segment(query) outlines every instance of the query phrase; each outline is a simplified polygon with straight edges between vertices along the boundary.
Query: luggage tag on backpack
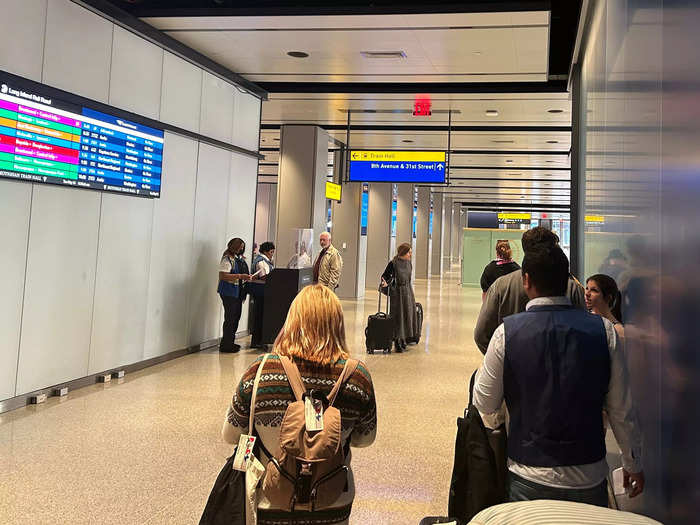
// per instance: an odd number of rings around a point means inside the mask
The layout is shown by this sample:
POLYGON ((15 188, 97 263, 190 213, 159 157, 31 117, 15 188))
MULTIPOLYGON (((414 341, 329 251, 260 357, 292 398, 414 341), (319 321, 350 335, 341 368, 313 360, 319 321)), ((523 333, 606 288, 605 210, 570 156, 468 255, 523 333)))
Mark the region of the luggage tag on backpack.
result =
POLYGON ((324 427, 323 416, 324 408, 322 400, 313 397, 313 390, 311 395, 306 395, 304 400, 305 406, 305 423, 307 432, 318 431, 322 431, 324 427))
POLYGON ((233 463, 233 469, 245 472, 247 469, 249 464, 254 457, 253 450, 256 441, 256 437, 243 434, 240 437, 233 463))

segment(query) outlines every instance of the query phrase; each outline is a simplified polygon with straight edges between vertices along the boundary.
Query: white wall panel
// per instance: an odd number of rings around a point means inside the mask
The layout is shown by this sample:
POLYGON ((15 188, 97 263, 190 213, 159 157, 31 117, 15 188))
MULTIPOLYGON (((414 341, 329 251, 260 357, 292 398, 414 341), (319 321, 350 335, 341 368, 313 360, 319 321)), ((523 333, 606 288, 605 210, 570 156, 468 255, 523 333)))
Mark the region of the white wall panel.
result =
POLYGON ((202 86, 202 103, 200 125, 200 134, 226 142, 231 142, 233 129, 233 117, 235 98, 234 93, 235 89, 232 85, 209 73, 204 71, 202 86))
MULTIPOLYGON (((231 163, 228 199, 227 227, 226 234, 228 238, 241 237, 246 243, 246 255, 250 266, 252 258, 253 239, 255 223, 257 178, 257 159, 234 153, 231 157, 231 163)), ((247 328, 248 308, 244 307, 238 331, 242 331, 247 328)))
POLYGON ((0 69, 37 81, 41 81, 44 46, 44 34, 46 18, 47 0, 2 0, 2 16, 0 16, 0 69))
POLYGON ((163 49, 120 27, 115 26, 112 50, 112 59, 110 83, 110 104, 154 119, 159 119, 163 62, 163 49))
POLYGON ((168 52, 165 52, 163 64, 161 108, 160 113, 160 121, 194 132, 199 132, 202 82, 202 70, 188 62, 168 52))
POLYGON ((235 90, 235 107, 233 117, 233 131, 232 142, 236 145, 254 151, 258 151, 259 141, 259 125, 255 124, 260 121, 260 108, 261 100, 255 96, 235 90))
POLYGON ((153 209, 153 200, 106 193, 102 198, 92 329, 88 373, 93 374, 121 365, 133 363, 142 360, 146 319, 146 308, 153 209))
POLYGON ((15 396, 16 371, 19 348, 19 341, 26 260, 32 185, 27 183, 0 181, 0 244, 2 251, 0 258, 0 328, 0 400, 15 396))
POLYGON ((221 302, 216 292, 218 284, 218 265, 222 254, 226 247, 228 190, 231 156, 229 151, 200 143, 198 161, 192 258, 190 265, 191 278, 190 299, 188 308, 190 344, 194 345, 221 336, 221 302))
POLYGON ((17 386, 17 395, 48 386, 85 376, 87 372, 95 277, 96 258, 101 194, 97 192, 52 186, 34 185, 32 202, 30 233, 17 386))
POLYGON ((69 0, 51 0, 48 4, 44 53, 43 78, 44 83, 102 102, 108 103, 113 27, 112 23, 69 0))
POLYGON ((144 355, 146 359, 187 347, 189 343, 187 335, 187 308, 190 285, 192 246, 198 145, 197 141, 166 132, 164 148, 163 181, 161 198, 154 202, 154 210, 152 238, 144 355))

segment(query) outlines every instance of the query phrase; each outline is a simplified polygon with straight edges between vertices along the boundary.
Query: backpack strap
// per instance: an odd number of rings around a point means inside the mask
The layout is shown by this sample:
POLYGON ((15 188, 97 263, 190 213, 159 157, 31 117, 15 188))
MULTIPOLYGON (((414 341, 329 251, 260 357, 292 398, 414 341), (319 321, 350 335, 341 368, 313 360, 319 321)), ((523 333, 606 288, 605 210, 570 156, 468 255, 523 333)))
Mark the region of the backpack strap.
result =
POLYGON ((359 363, 359 361, 355 359, 348 359, 345 364, 344 368, 340 376, 336 382, 333 388, 329 394, 328 399, 331 406, 334 402, 341 388, 346 381, 348 381, 357 368, 359 363))
POLYGON ((293 391, 295 397, 297 401, 302 401, 306 389, 297 366, 288 356, 280 356, 280 360, 282 364, 289 383, 293 391))
POLYGON ((250 435, 254 435, 254 420, 257 391, 262 372, 266 362, 270 354, 265 354, 257 370, 252 390, 250 410, 249 421, 249 429, 248 431, 250 435))

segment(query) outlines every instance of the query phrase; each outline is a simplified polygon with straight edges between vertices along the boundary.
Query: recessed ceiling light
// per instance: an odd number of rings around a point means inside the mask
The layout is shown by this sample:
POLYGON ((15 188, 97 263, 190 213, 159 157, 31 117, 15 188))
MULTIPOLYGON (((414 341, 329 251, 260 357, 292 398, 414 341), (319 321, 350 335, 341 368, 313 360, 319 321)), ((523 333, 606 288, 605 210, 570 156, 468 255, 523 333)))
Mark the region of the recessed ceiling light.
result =
POLYGON ((564 110, 560 109, 550 109, 549 108, 548 113, 555 114, 559 113, 563 113, 564 110))
POLYGON ((415 141, 408 139, 403 139, 402 142, 405 143, 412 143, 415 141))
POLYGON ((510 159, 507 159, 506 161, 507 163, 511 163, 514 161, 510 159))
POLYGON ((305 58, 309 56, 309 54, 305 52, 299 51, 291 51, 287 52, 288 56, 296 58, 305 58))
POLYGON ((556 140, 547 140, 549 141, 545 141, 549 144, 557 144, 560 142, 556 140))
POLYGON ((485 111, 486 116, 493 117, 497 117, 499 114, 498 110, 493 109, 489 109, 485 111))
POLYGON ((547 160, 544 162, 549 163, 554 163, 554 161, 552 160, 547 160))
POLYGON ((492 140, 493 143, 504 143, 502 144, 509 143, 514 143, 514 140, 492 140))
POLYGON ((483 54, 482 51, 474 51, 473 54, 477 56, 481 56, 483 54))

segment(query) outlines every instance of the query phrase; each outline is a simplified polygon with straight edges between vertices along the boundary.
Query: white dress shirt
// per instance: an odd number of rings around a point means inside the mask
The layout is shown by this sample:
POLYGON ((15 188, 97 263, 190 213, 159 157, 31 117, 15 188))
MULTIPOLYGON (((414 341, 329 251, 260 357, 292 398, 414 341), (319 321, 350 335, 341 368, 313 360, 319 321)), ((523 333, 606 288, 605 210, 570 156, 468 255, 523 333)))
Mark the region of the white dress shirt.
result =
MULTIPOLYGON (((610 424, 622 453, 622 464, 627 471, 634 473, 641 471, 641 436, 630 393, 628 372, 625 358, 619 347, 617 334, 611 322, 603 318, 610 356, 610 379, 604 407, 608 414, 610 424)), ((494 333, 491 339, 482 365, 477 374, 474 387, 473 402, 476 408, 483 414, 491 414, 500 410, 503 400, 503 374, 505 351, 505 324, 501 324, 494 333)), ((589 488, 600 484, 608 475, 608 467, 605 457, 597 462, 583 465, 552 467, 534 467, 518 463, 508 458, 508 470, 519 476, 539 484, 562 488, 589 488)), ((540 297, 527 302, 526 311, 535 306, 552 305, 571 305, 570 299, 563 297, 540 297)))
POLYGON ((271 271, 271 262, 269 258, 265 255, 261 253, 261 260, 257 264, 255 269, 254 267, 253 273, 260 271, 260 273, 256 275, 258 279, 269 274, 271 271))

